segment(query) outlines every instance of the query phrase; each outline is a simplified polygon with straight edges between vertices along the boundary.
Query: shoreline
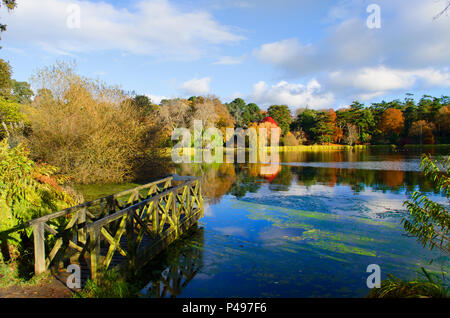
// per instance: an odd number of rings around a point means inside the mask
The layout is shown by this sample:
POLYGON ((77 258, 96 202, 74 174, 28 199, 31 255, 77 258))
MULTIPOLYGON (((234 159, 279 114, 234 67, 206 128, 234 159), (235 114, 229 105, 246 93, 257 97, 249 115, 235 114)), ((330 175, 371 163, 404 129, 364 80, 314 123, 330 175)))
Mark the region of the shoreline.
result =
MULTIPOLYGON (((308 145, 288 146, 268 147, 264 147, 269 151, 273 150, 274 148, 278 150, 278 152, 307 151, 320 151, 343 150, 351 151, 356 150, 379 149, 412 149, 416 150, 434 148, 450 148, 450 144, 431 144, 421 145, 417 144, 395 145, 394 144, 388 145, 355 145, 351 146, 347 145, 340 145, 332 144, 330 145, 308 145)), ((231 148, 223 147, 224 154, 228 151, 232 151, 241 150, 250 151, 250 147, 242 148, 231 148)), ((161 149, 164 155, 170 155, 173 148, 166 147, 161 149)), ((187 148, 178 148, 178 151, 182 150, 183 152, 186 151, 192 154, 196 149, 192 147, 187 148)))

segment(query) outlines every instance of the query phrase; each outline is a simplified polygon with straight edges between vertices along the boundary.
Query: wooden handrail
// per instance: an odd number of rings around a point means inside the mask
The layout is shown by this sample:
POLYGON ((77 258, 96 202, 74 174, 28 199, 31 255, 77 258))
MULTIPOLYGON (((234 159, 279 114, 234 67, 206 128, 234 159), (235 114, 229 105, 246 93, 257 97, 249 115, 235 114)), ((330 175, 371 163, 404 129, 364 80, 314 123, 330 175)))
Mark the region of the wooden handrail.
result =
POLYGON ((38 274, 47 271, 61 253, 66 253, 66 248, 70 247, 76 250, 81 255, 88 255, 91 259, 91 271, 93 279, 100 266, 105 265, 100 260, 100 241, 102 237, 110 243, 106 267, 117 249, 123 255, 133 259, 134 245, 139 245, 143 235, 154 237, 164 234, 166 242, 171 242, 172 238, 171 231, 165 231, 164 224, 168 222, 171 230, 174 229, 175 239, 185 226, 189 226, 194 220, 181 224, 179 219, 182 213, 186 214, 189 220, 194 213, 197 219, 203 215, 203 201, 200 188, 200 177, 187 177, 179 178, 171 176, 160 180, 156 181, 72 207, 29 221, 28 226, 32 227, 34 239, 35 273, 38 274), (46 239, 45 232, 52 234, 57 239, 46 254, 46 239), (127 248, 127 253, 119 245, 120 237, 125 233, 127 234, 128 242, 132 246, 127 248), (54 228, 55 224, 49 222, 55 218, 71 216, 62 222, 63 228, 54 228), (152 222, 149 215, 143 217, 139 210, 148 205, 152 215, 152 222), (108 224, 121 219, 119 229, 110 228, 108 224), (135 230, 139 232, 137 243, 133 243, 135 230), (113 238, 108 231, 117 231, 113 238), (145 189, 150 189, 143 195, 139 192, 145 189), (181 184, 174 186, 172 182, 181 182, 181 184), (124 202, 123 198, 130 195, 124 202), (92 207, 96 210, 88 211, 92 207), (100 212, 97 210, 100 205, 100 212))
POLYGON ((200 182, 199 178, 194 178, 168 189, 163 192, 90 223, 86 227, 90 243, 89 249, 92 279, 96 280, 99 269, 108 269, 116 251, 128 259, 128 264, 134 264, 144 235, 153 241, 150 251, 144 254, 151 258, 173 241, 203 215, 203 200, 201 194, 200 182), (108 250, 106 256, 100 256, 101 244, 102 239, 105 243, 108 250), (121 239, 125 234, 127 238, 127 248, 121 246, 121 239), (116 223, 111 228, 112 222, 116 223))
POLYGON ((189 181, 183 183, 179 185, 168 189, 163 192, 152 197, 148 199, 141 201, 134 205, 127 207, 124 209, 104 217, 91 223, 87 225, 87 230, 94 227, 102 226, 118 219, 124 215, 130 212, 138 209, 144 206, 153 201, 157 201, 173 192, 175 192, 188 186, 198 181, 198 177, 189 181))
POLYGON ((28 226, 31 226, 35 224, 48 221, 52 219, 60 217, 74 212, 82 208, 94 206, 112 199, 116 199, 131 193, 145 189, 157 184, 164 183, 174 178, 172 176, 163 179, 146 184, 132 189, 127 190, 114 194, 100 198, 87 202, 82 203, 78 205, 40 217, 32 220, 28 222, 28 226))

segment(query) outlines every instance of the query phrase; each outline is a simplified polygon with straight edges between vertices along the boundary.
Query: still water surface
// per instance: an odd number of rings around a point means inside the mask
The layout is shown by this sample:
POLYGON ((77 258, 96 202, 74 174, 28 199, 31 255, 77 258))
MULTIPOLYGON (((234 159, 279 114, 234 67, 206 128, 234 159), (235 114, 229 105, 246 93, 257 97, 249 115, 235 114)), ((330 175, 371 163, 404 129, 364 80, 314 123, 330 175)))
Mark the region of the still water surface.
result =
MULTIPOLYGON (((407 237, 400 222, 406 211, 403 204, 414 190, 421 190, 437 201, 449 205, 447 199, 435 192, 420 173, 420 153, 371 150, 362 151, 290 152, 280 154, 280 165, 240 164, 184 164, 177 166, 174 172, 180 175, 202 175, 202 188, 205 199, 205 216, 200 220, 199 228, 171 247, 146 267, 140 277, 144 297, 363 297, 368 294, 366 269, 369 264, 378 264, 381 268, 383 280, 390 274, 406 279, 414 279, 421 266, 433 271, 448 271, 449 259, 438 252, 425 249, 413 238, 407 237)), ((439 149, 434 154, 449 154, 448 149, 439 149)))

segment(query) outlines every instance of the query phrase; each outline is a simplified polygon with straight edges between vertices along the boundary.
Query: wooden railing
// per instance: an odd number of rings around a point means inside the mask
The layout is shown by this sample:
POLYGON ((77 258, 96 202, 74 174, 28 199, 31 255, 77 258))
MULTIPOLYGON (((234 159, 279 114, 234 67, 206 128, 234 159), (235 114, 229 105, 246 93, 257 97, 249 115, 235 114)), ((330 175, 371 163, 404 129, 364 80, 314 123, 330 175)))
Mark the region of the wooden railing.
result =
POLYGON ((35 268, 35 274, 39 274, 46 271, 59 260, 63 256, 70 255, 69 250, 77 257, 81 257, 89 252, 89 240, 87 228, 89 224, 96 221, 132 206, 139 202, 147 200, 158 195, 171 188, 173 178, 169 177, 158 181, 150 183, 128 190, 88 202, 57 212, 32 220, 27 224, 33 228, 34 244, 35 268))
POLYGON ((98 272, 109 268, 114 257, 119 260, 126 261, 121 263, 129 265, 142 264, 156 255, 177 238, 201 217, 203 216, 203 201, 199 179, 197 178, 167 189, 163 192, 100 219, 87 225, 87 230, 90 241, 90 263, 92 279, 96 279, 98 272), (116 254, 120 254, 122 258, 117 258, 116 254))

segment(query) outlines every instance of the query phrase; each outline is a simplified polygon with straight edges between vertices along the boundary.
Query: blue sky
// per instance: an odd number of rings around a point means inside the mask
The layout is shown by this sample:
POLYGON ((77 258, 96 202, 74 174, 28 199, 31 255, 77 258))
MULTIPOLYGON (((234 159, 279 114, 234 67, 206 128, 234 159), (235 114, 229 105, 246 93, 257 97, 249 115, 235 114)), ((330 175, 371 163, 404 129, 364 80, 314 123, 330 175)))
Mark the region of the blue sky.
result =
POLYGON ((272 104, 288 104, 292 110, 306 106, 317 109, 341 107, 357 100, 367 103, 405 97, 405 93, 413 93, 418 98, 425 94, 437 96, 450 95, 450 15, 444 15, 437 20, 432 19, 445 5, 447 0, 390 0, 368 1, 342 0, 226 0, 199 0, 195 1, 155 0, 127 1, 18 0, 18 7, 12 12, 0 11, 2 22, 8 24, 8 30, 2 34, 0 57, 9 61, 13 68, 13 78, 27 81, 38 68, 52 64, 57 60, 75 61, 79 74, 100 79, 109 84, 119 85, 125 90, 148 95, 157 102, 164 97, 187 97, 194 95, 214 94, 226 102, 239 96, 264 108, 272 104), (368 28, 367 19, 373 17, 374 11, 366 11, 371 3, 379 7, 380 28, 368 28))

